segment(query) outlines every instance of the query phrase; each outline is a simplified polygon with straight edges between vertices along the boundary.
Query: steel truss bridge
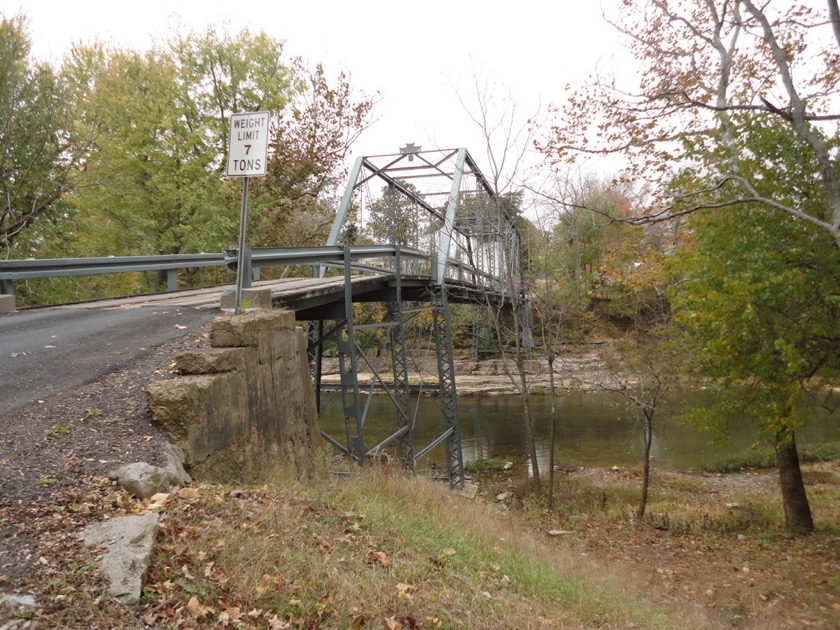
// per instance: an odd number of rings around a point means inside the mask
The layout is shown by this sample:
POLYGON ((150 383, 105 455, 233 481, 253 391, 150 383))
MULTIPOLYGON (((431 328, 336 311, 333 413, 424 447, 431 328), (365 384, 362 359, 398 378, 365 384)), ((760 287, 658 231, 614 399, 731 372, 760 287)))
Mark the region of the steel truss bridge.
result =
MULTIPOLYGON (((410 144, 396 154, 360 157, 353 166, 325 247, 248 249, 244 258, 249 278, 265 267, 308 265, 312 276, 253 282, 255 286, 270 288, 274 307, 294 309, 297 320, 308 322, 310 360, 319 410, 328 390, 339 390, 344 429, 340 436, 322 432, 323 438, 351 461, 362 462, 383 452, 394 452, 404 466, 413 470, 433 452, 445 452, 445 462, 438 465, 452 486, 463 486, 464 471, 454 369, 452 304, 472 304, 477 324, 482 309, 518 309, 527 323, 527 307, 521 273, 520 238, 508 210, 507 200, 496 195, 466 149, 422 151, 410 144), (428 351, 434 355, 435 377, 431 380, 442 421, 437 429, 419 431, 415 423, 416 383, 411 380, 409 341, 420 327, 427 332, 428 351), (370 395, 374 389, 393 403, 391 418, 369 418, 370 395), (337 382, 330 383, 324 365, 337 364, 337 382), (380 304, 375 316, 362 303, 380 304), (367 385, 361 378, 363 374, 373 374, 367 385)), ((177 289, 177 269, 221 265, 236 268, 237 250, 214 254, 21 261, 0 261, 0 293, 11 293, 13 280, 105 273, 165 270, 169 275, 169 289, 177 289)), ((208 290, 178 291, 180 304, 200 305, 208 290)))

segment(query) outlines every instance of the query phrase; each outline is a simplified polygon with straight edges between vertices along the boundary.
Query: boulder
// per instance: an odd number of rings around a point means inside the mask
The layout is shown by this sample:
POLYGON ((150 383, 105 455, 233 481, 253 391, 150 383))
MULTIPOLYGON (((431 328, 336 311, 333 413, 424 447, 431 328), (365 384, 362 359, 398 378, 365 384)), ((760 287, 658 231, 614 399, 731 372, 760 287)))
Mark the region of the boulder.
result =
POLYGON ((100 559, 101 569, 110 583, 109 593, 122 603, 132 605, 139 602, 149 564, 153 544, 158 524, 159 516, 155 512, 146 514, 121 516, 85 527, 80 534, 86 544, 105 549, 100 559))
POLYGON ((166 469, 143 462, 137 462, 124 465, 110 472, 109 477, 118 481, 121 487, 141 499, 146 499, 158 493, 165 492, 171 487, 169 474, 166 469))

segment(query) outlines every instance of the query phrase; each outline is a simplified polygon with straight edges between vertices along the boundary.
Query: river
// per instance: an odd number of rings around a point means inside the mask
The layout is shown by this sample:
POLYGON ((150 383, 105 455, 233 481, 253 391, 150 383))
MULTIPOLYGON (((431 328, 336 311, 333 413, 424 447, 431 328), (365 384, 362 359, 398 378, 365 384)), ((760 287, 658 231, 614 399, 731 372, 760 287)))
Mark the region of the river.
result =
MULTIPOLYGON (((623 399, 615 394, 604 392, 571 392, 559 397, 555 461, 558 466, 622 467, 639 463, 642 453, 641 432, 628 417, 623 399)), ((520 398, 516 396, 463 396, 458 399, 464 462, 487 458, 522 459, 527 451, 520 398)), ((748 425, 738 428, 726 444, 712 445, 709 434, 672 419, 680 408, 672 406, 657 415, 652 455, 655 465, 669 469, 685 469, 713 465, 725 457, 749 449, 756 439, 755 430, 748 425)), ((840 409, 833 414, 816 404, 806 410, 813 419, 796 434, 800 445, 840 440, 840 409)), ((412 412, 415 419, 415 446, 419 450, 441 432, 442 422, 437 398, 423 397, 414 401, 412 412)), ((387 396, 370 396, 365 434, 369 448, 394 430, 394 409, 387 396)), ((547 465, 550 446, 550 397, 534 395, 531 399, 537 430, 538 457, 543 470, 547 465)), ((339 395, 325 396, 321 417, 321 428, 344 443, 344 423, 336 401, 339 395)), ((702 393, 682 397, 682 405, 702 403, 702 393)), ((444 461, 442 447, 438 447, 430 454, 436 462, 444 461)))

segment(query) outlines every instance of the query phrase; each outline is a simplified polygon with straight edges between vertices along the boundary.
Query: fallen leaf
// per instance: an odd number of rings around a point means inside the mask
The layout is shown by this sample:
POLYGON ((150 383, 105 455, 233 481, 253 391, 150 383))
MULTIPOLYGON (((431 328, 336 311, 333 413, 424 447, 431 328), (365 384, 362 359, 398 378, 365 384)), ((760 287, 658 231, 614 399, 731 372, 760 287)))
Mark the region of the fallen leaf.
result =
POLYGON ((188 611, 193 618, 198 619, 210 613, 212 609, 202 605, 197 596, 192 596, 188 602, 186 607, 188 611))
POLYGON ((289 630, 291 627, 291 623, 280 619, 276 615, 269 620, 269 630, 289 630))
POLYGON ((150 497, 150 507, 160 507, 165 505, 170 495, 167 493, 156 493, 150 497))
POLYGON ((313 533, 312 535, 315 540, 320 546, 323 549, 328 551, 332 549, 332 545, 322 536, 317 533, 313 533))
POLYGON ((397 583, 398 598, 403 599, 409 599, 409 600, 413 598, 412 592, 416 591, 416 587, 410 584, 397 583))
POLYGON ((190 593, 196 593, 197 591, 196 587, 182 578, 177 578, 174 583, 181 587, 186 591, 190 593))
POLYGON ((219 614, 219 619, 229 621, 234 623, 240 620, 242 615, 240 607, 233 607, 226 610, 219 614))
POLYGON ((178 492, 178 496, 179 496, 187 500, 191 500, 197 498, 199 495, 199 491, 195 488, 183 487, 178 492))
POLYGON ((386 553, 381 551, 370 551, 366 558, 365 563, 369 565, 377 565, 386 568, 390 566, 390 561, 386 553))

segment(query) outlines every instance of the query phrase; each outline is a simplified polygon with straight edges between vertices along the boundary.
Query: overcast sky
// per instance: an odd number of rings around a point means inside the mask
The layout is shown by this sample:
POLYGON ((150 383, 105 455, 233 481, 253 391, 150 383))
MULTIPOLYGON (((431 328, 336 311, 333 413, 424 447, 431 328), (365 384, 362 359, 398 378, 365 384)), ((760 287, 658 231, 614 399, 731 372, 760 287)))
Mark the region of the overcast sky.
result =
POLYGON ((493 84, 497 101, 510 92, 517 103, 517 112, 523 121, 541 105, 563 100, 564 86, 577 84, 598 65, 611 65, 616 57, 616 32, 603 20, 598 0, 520 0, 500 4, 470 0, 401 2, 370 0, 355 2, 327 0, 256 2, 225 0, 141 0, 129 3, 110 0, 0 0, 0 8, 7 17, 21 12, 27 15, 36 55, 58 61, 72 42, 98 40, 142 50, 155 40, 165 40, 174 31, 202 31, 209 25, 228 25, 232 31, 247 27, 286 41, 286 52, 323 64, 334 75, 340 68, 349 72, 357 91, 381 96, 376 112, 379 121, 363 135, 353 150, 356 155, 393 153, 409 141, 427 148, 467 147, 485 170, 483 144, 458 99, 458 94, 472 106, 475 102, 473 76, 493 84))

